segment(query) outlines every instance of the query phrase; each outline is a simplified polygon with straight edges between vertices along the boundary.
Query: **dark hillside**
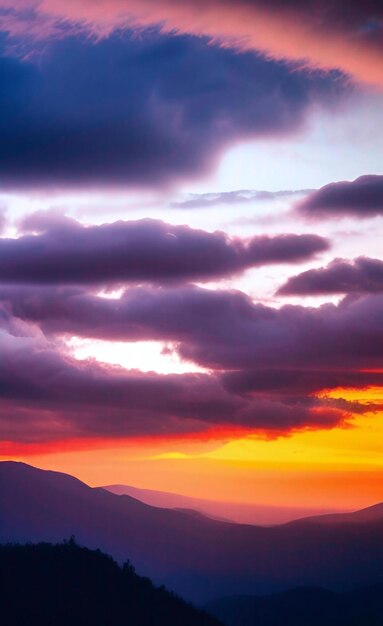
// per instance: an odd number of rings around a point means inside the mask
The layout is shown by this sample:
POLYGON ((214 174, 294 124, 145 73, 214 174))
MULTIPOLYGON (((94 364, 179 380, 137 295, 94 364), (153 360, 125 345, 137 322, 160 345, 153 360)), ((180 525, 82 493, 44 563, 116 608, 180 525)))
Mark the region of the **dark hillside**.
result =
POLYGON ((219 626, 217 621, 162 588, 156 588, 149 579, 139 577, 129 563, 120 568, 112 558, 102 553, 77 546, 73 541, 59 545, 43 544, 21 546, 17 545, 0 546, 0 622, 2 626, 173 626, 219 626))
POLYGON ((335 593, 321 588, 298 588, 282 593, 265 596, 232 596, 209 604, 206 609, 213 615, 221 619, 225 626, 373 626, 383 626, 383 586, 376 586, 345 593, 335 593))
POLYGON ((368 513, 368 520, 356 521, 364 512, 338 517, 332 523, 323 523, 323 518, 313 518, 273 527, 263 527, 228 523, 173 510, 151 507, 129 496, 118 496, 101 489, 93 489, 68 475, 40 470, 20 463, 2 462, 0 466, 0 543, 60 542, 74 535, 81 545, 104 551, 121 564, 128 558, 134 563, 139 573, 149 577, 157 586, 161 584, 199 605, 230 595, 263 595, 299 587, 321 587, 340 592, 383 583, 383 516, 368 513))

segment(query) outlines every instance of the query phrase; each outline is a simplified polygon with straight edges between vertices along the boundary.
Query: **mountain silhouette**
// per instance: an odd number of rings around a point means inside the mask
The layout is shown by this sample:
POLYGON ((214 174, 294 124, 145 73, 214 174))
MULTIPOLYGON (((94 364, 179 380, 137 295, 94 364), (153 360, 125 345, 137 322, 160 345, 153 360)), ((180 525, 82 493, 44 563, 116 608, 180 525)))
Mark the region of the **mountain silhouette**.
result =
POLYGON ((75 478, 59 473, 40 470, 21 463, 3 462, 0 466, 0 542, 61 541, 75 534, 79 544, 92 548, 99 548, 111 555, 120 563, 130 558, 139 573, 149 577, 157 584, 163 584, 185 598, 199 604, 232 594, 267 594, 302 586, 323 587, 336 591, 345 591, 357 587, 383 583, 383 515, 376 513, 372 519, 350 522, 354 515, 338 516, 334 522, 323 523, 323 518, 303 520, 273 527, 264 527, 227 523, 179 511, 151 507, 129 496, 118 496, 99 488, 91 488, 75 478))
POLYGON ((323 515, 306 517, 298 521, 311 522, 318 524, 351 523, 358 523, 380 521, 383 517, 383 503, 379 503, 372 506, 354 512, 348 513, 327 514, 323 515))
POLYGON ((300 588, 281 593, 263 597, 253 596, 239 596, 227 597, 207 605, 206 610, 218 618, 227 626, 253 626, 257 624, 264 626, 374 626, 383 626, 383 585, 355 590, 347 593, 335 593, 321 588, 300 588))
POLYGON ((41 544, 37 545, 9 545, 0 547, 0 623, 5 626, 166 626, 219 626, 219 622, 162 588, 156 588, 149 579, 139 577, 128 562, 121 569, 112 558, 98 551, 81 548, 72 540, 62 545, 41 544))

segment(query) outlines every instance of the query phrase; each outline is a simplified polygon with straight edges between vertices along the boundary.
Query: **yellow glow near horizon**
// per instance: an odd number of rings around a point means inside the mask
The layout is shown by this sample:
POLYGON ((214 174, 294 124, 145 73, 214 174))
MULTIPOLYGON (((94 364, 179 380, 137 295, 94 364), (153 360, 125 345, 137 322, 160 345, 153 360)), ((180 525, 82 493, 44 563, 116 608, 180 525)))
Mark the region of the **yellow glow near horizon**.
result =
MULTIPOLYGON (((95 442, 93 449, 82 447, 64 449, 62 444, 45 452, 38 450, 33 453, 23 451, 11 457, 39 467, 67 472, 94 486, 106 484, 127 484, 143 488, 178 493, 204 499, 287 507, 314 507, 318 509, 357 509, 383 500, 383 412, 356 415, 347 427, 295 432, 288 436, 269 439, 254 436, 242 437, 235 435, 220 440, 211 436, 201 439, 197 435, 172 438, 95 442)), ((363 390, 337 389, 326 395, 364 402, 381 402, 383 389, 370 388, 363 390)))
MULTIPOLYGON (((383 467, 383 410, 375 413, 371 412, 355 416, 346 426, 329 429, 307 430, 295 432, 291 436, 265 440, 252 436, 232 441, 215 450, 205 453, 206 458, 282 464, 282 463, 303 464, 315 464, 335 467, 339 465, 350 465, 383 467)), ((328 393, 327 397, 338 398, 365 403, 374 402, 378 403, 383 401, 383 389, 375 387, 361 390, 355 389, 338 389, 328 393)))
POLYGON ((336 428, 329 430, 307 431, 295 433, 289 437, 283 437, 273 440, 262 440, 252 437, 232 441, 213 451, 206 454, 206 458, 273 463, 314 464, 337 466, 341 464, 374 465, 383 467, 383 412, 378 415, 369 414, 354 419, 349 428, 336 428))

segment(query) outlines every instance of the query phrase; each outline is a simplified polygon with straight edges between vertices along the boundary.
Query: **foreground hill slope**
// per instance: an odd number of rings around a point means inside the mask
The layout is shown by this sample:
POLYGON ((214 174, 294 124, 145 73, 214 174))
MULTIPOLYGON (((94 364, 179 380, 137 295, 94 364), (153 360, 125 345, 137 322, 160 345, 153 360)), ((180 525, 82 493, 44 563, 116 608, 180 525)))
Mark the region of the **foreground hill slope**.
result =
POLYGON ((163 589, 154 587, 150 580, 137 576, 129 563, 121 569, 111 558, 100 552, 78 547, 74 542, 58 545, 43 544, 22 546, 18 545, 0 546, 0 623, 4 626, 24 626, 28 625, 51 626, 177 626, 220 626, 217 620, 200 611, 163 589))
POLYGON ((0 464, 0 542, 50 541, 57 542, 74 535, 80 544, 92 548, 100 548, 122 563, 129 557, 139 573, 150 577, 157 584, 164 584, 184 597, 201 604, 220 597, 236 594, 265 594, 301 586, 325 587, 334 590, 344 590, 383 582, 383 516, 374 515, 372 520, 357 522, 342 521, 341 515, 334 523, 316 523, 313 518, 270 528, 227 523, 175 511, 151 507, 128 496, 118 496, 101 489, 93 489, 74 478, 63 474, 39 470, 23 464, 6 462, 0 464))
POLYGON ((321 588, 300 588, 281 593, 268 596, 238 596, 228 597, 209 604, 206 608, 210 613, 220 619, 227 626, 253 626, 257 624, 264 626, 284 626, 288 625, 301 626, 383 626, 383 585, 342 593, 335 593, 321 588))

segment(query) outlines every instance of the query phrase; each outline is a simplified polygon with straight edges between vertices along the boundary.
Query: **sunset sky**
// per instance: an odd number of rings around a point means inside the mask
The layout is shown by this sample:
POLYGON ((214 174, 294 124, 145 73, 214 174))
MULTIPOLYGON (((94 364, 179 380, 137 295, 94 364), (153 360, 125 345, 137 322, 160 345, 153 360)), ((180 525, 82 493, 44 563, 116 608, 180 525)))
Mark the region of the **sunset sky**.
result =
POLYGON ((311 510, 351 510, 383 501, 383 6, 381 1, 273 0, 0 0, 0 458, 21 460, 42 468, 65 471, 92 485, 121 483, 215 500, 311 510))

